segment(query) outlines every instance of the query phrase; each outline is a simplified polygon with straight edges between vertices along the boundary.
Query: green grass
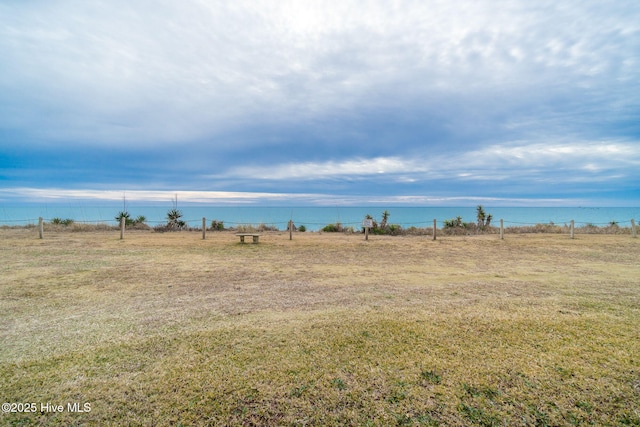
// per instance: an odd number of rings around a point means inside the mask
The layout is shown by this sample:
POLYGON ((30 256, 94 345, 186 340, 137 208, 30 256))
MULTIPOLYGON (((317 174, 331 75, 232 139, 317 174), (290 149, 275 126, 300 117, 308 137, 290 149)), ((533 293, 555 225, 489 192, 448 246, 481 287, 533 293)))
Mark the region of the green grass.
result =
POLYGON ((9 235, 0 249, 3 262, 0 367, 0 396, 3 402, 91 403, 90 413, 1 414, 1 425, 444 425, 640 425, 640 292, 638 285, 637 243, 630 238, 593 236, 593 240, 577 242, 557 237, 506 241, 454 238, 437 243, 415 238, 379 238, 365 245, 358 236, 336 238, 305 233, 290 243, 287 236, 269 235, 261 245, 239 245, 233 235, 214 241, 198 241, 194 234, 173 235, 141 234, 120 242, 107 233, 92 242, 87 235, 64 235, 42 242, 9 235), (363 258, 380 262, 363 264, 363 258), (498 270, 508 255, 510 262, 498 270))
MULTIPOLYGON (((191 425, 206 422, 217 424, 299 424, 332 425, 369 423, 373 425, 470 423, 480 425, 533 424, 562 425, 573 419, 580 423, 619 425, 626 420, 637 424, 638 393, 633 389, 637 333, 627 330, 633 319, 615 319, 591 314, 579 319, 545 317, 529 320, 525 312, 500 328, 468 310, 451 319, 432 323, 429 315, 385 310, 355 312, 338 311, 300 315, 290 319, 271 319, 274 325, 260 326, 262 319, 257 318, 197 332, 134 339, 130 342, 2 366, 4 399, 8 401, 92 402, 92 413, 81 416, 84 421, 121 423, 132 419, 137 424, 191 425), (596 325, 613 332, 593 338, 592 326, 596 325)), ((39 415, 48 423, 73 423, 79 418, 77 414, 39 415)))

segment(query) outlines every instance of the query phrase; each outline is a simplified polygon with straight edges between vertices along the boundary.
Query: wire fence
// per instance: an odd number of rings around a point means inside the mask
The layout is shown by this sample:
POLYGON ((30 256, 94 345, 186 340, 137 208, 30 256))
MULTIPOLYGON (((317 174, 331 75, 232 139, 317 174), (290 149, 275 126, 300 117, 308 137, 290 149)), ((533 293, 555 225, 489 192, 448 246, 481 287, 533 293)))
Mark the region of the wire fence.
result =
MULTIPOLYGON (((563 225, 568 225, 573 220, 576 226, 595 226, 600 227, 613 226, 623 224, 628 224, 634 219, 630 218, 621 220, 613 220, 605 222, 579 221, 568 219, 556 221, 542 222, 528 222, 504 220, 504 224, 519 226, 552 225, 558 226, 563 225)), ((81 224, 107 224, 118 225, 118 221, 114 219, 87 219, 83 220, 73 219, 48 218, 42 217, 43 221, 47 223, 54 223, 58 224, 67 222, 81 224)), ((275 226, 287 226, 290 220, 283 221, 265 221, 241 222, 222 220, 211 218, 210 220, 221 222, 232 227, 237 226, 263 224, 275 226)), ((38 224, 40 218, 27 218, 25 219, 4 219, 0 221, 0 226, 26 226, 38 224)), ((431 220, 425 221, 393 222, 394 225, 398 225, 404 227, 432 227, 433 221, 431 220)), ((339 223, 345 226, 350 226, 357 227, 362 224, 362 220, 354 221, 342 221, 338 220, 332 224, 339 223)), ((322 227, 331 223, 326 221, 322 222, 303 221, 306 226, 318 226, 322 227)), ((161 220, 144 220, 144 223, 151 224, 162 224, 167 223, 167 219, 161 220)), ((183 221, 188 224, 201 224, 202 218, 196 219, 184 219, 183 221)), ((438 220, 437 223, 444 227, 448 220, 438 220)), ((296 222, 294 218, 292 220, 296 222)))
MULTIPOLYGON (((452 220, 442 220, 399 222, 390 223, 380 228, 373 227, 374 234, 390 234, 395 235, 410 234, 453 235, 498 234, 502 237, 506 233, 535 233, 568 234, 572 236, 576 234, 630 234, 636 237, 637 233, 634 219, 622 219, 603 222, 576 221, 572 219, 542 223, 506 220, 502 219, 481 225, 475 222, 452 224, 452 220)), ((221 230, 242 231, 246 230, 263 231, 288 231, 291 223, 293 231, 303 230, 316 231, 342 231, 354 233, 364 232, 362 220, 329 223, 325 222, 306 222, 296 223, 295 218, 281 221, 255 222, 243 222, 201 218, 180 219, 178 227, 172 228, 183 230, 221 230)), ((120 229, 120 224, 114 219, 102 219, 80 220, 38 217, 38 218, 4 220, 0 228, 46 228, 51 231, 89 231, 93 229, 120 229)), ((124 228, 163 231, 168 231, 169 220, 142 220, 136 223, 136 219, 127 221, 124 228)))

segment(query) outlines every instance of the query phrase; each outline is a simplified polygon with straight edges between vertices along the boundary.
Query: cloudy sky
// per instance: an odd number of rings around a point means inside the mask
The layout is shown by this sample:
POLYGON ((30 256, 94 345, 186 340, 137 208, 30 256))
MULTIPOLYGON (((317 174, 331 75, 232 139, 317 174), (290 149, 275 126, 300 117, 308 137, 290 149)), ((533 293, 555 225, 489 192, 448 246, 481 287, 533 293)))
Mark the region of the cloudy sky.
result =
POLYGON ((335 1, 97 0, 0 1, 0 200, 4 203, 47 197, 120 199, 125 191, 130 198, 167 200, 166 194, 181 192, 188 201, 288 204, 393 203, 424 205, 474 205, 480 200, 489 205, 594 205, 637 206, 640 202, 640 3, 635 0, 596 1, 586 0, 335 1))

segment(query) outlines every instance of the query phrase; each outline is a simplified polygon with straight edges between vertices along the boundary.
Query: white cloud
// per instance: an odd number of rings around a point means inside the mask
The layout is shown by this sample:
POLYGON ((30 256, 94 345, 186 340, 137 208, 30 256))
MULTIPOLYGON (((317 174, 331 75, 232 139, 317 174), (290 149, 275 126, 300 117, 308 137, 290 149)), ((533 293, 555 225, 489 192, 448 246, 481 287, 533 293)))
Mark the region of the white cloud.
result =
POLYGON ((0 24, 0 48, 8 65, 0 75, 0 86, 17 96, 11 104, 11 121, 21 117, 34 131, 53 139, 73 139, 114 144, 178 142, 218 135, 227 128, 237 129, 257 121, 306 120, 310 117, 391 102, 392 94, 400 94, 399 105, 413 98, 428 99, 441 92, 468 101, 471 94, 517 89, 518 96, 541 85, 570 88, 578 84, 591 87, 637 75, 638 21, 633 17, 638 7, 627 4, 606 11, 596 2, 535 3, 524 1, 501 3, 490 1, 446 2, 329 1, 189 1, 146 4, 134 2, 67 2, 2 5, 0 24), (21 106, 18 95, 25 97, 30 104, 21 106), (609 77, 594 81, 594 76, 608 73, 609 77))
POLYGON ((446 206, 472 205, 482 203, 490 203, 494 206, 527 206, 538 205, 547 206, 554 205, 563 206, 577 202, 559 198, 517 198, 485 197, 470 195, 456 196, 426 195, 378 196, 365 196, 330 193, 302 194, 258 192, 177 191, 138 190, 122 192, 94 189, 76 190, 53 188, 16 187, 0 189, 0 199, 6 199, 40 203, 60 201, 69 202, 73 200, 94 203, 98 201, 105 202, 121 202, 125 196, 127 202, 171 203, 177 195, 179 204, 236 205, 259 205, 267 203, 288 204, 308 204, 318 206, 356 206, 389 204, 398 205, 446 206))
POLYGON ((176 197, 182 203, 200 203, 241 204, 254 203, 258 201, 269 201, 288 200, 293 197, 303 200, 314 200, 324 196, 316 194, 298 194, 294 195, 283 193, 255 192, 198 191, 181 190, 171 191, 147 190, 132 190, 120 191, 93 189, 38 188, 24 187, 15 187, 0 189, 0 196, 9 198, 29 201, 82 200, 122 201, 123 199, 140 202, 170 202, 176 197))
POLYGON ((412 162, 394 157, 378 157, 371 159, 356 159, 339 162, 334 161, 322 162, 307 162, 258 167, 254 166, 243 166, 227 172, 224 176, 233 177, 250 177, 258 179, 268 179, 281 180, 300 179, 304 180, 322 178, 349 177, 384 174, 395 174, 405 172, 415 172, 415 166, 412 162))
POLYGON ((637 148, 637 143, 623 142, 591 141, 579 141, 570 142, 548 143, 528 143, 513 145, 494 145, 481 150, 465 154, 469 161, 476 159, 480 162, 486 162, 491 158, 511 165, 516 163, 523 167, 542 167, 547 166, 552 167, 560 164, 569 169, 581 168, 588 164, 602 169, 607 168, 625 168, 640 164, 640 153, 637 148))
MULTIPOLYGON (((308 200, 321 200, 334 184, 348 194, 415 189, 427 193, 432 180, 445 180, 456 195, 480 188, 488 194, 543 192, 560 182, 585 184, 563 187, 566 194, 579 187, 585 191, 617 180, 626 191, 638 181, 637 117, 640 52, 640 2, 605 3, 595 0, 542 1, 446 0, 416 1, 350 0, 196 0, 147 2, 62 0, 54 2, 0 2, 0 143, 9 162, 8 183, 28 189, 49 178, 52 186, 107 185, 100 180, 117 180, 115 188, 174 188, 176 180, 198 188, 275 189, 273 193, 186 193, 185 198, 213 198, 244 203, 263 198, 290 197, 280 191, 313 188, 308 200)), ((149 200, 168 197, 163 192, 138 194, 149 200)), ((62 192, 60 197, 84 197, 82 193, 62 192)), ((120 191, 94 196, 121 198, 120 191)))
POLYGON ((636 144, 625 142, 604 142, 578 141, 567 143, 527 143, 494 145, 455 155, 441 155, 429 157, 378 157, 367 159, 362 158, 343 161, 289 163, 266 166, 245 166, 230 169, 222 175, 227 178, 240 177, 264 180, 288 180, 353 179, 371 177, 383 174, 391 180, 404 183, 439 179, 485 180, 495 181, 535 175, 542 179, 551 177, 561 170, 580 175, 582 180, 595 182, 601 181, 604 177, 591 175, 582 176, 581 171, 596 172, 606 170, 633 172, 640 164, 640 154, 636 144))

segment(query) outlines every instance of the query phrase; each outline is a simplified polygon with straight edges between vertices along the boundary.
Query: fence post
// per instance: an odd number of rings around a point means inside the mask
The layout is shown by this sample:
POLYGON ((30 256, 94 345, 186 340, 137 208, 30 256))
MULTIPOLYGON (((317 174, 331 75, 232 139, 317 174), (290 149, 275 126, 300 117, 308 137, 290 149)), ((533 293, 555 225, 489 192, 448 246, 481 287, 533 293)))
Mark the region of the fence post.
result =
POLYGON ((637 233, 634 219, 631 219, 631 233, 633 238, 637 238, 637 233))
POLYGON ((125 225, 125 218, 123 215, 120 220, 120 238, 121 240, 124 239, 125 225))
POLYGON ((289 234, 289 239, 292 240, 293 223, 293 222, 291 219, 288 224, 289 234))
POLYGON ((570 227, 570 238, 573 239, 574 239, 574 227, 575 223, 574 220, 571 220, 570 227))
POLYGON ((503 240, 504 238, 504 220, 502 219, 500 219, 500 239, 503 240))
POLYGON ((206 238, 206 217, 203 217, 202 220, 202 239, 205 240, 206 238))
POLYGON ((436 235, 437 221, 435 218, 433 221, 433 239, 435 242, 436 238, 436 235))
POLYGON ((43 226, 43 218, 41 217, 39 217, 39 223, 38 227, 39 233, 39 238, 42 239, 43 239, 43 235, 44 231, 43 226))

